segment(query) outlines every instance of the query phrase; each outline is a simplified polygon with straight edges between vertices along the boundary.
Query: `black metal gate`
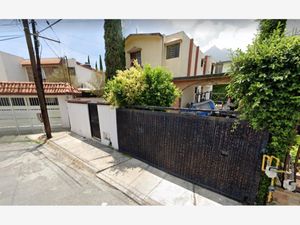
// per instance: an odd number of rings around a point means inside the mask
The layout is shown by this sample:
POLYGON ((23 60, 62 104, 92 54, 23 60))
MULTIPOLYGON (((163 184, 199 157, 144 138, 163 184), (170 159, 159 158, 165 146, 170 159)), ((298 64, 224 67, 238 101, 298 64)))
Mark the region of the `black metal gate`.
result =
POLYGON ((100 127, 98 115, 97 104, 95 103, 88 103, 88 107, 89 113, 90 122, 91 132, 92 136, 100 139, 101 137, 100 131, 100 127))
POLYGON ((265 132, 257 132, 250 128, 246 122, 241 122, 234 132, 231 131, 234 119, 213 117, 201 117, 171 113, 147 111, 142 110, 118 109, 117 114, 118 138, 119 150, 125 152, 150 164, 166 171, 172 174, 220 193, 239 201, 250 204, 254 204, 260 178, 261 150, 266 146, 268 139, 268 134, 265 132))

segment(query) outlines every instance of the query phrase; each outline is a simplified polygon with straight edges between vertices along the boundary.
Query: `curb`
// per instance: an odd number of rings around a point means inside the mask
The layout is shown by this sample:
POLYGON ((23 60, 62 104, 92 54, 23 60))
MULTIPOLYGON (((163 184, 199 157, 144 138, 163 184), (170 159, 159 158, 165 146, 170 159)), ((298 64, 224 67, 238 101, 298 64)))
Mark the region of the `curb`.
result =
POLYGON ((94 167, 88 164, 88 163, 74 155, 64 148, 50 140, 49 140, 45 143, 49 146, 54 150, 56 151, 54 154, 58 159, 63 160, 66 158, 70 160, 75 167, 79 169, 84 170, 94 175, 99 171, 94 167))
POLYGON ((156 201, 141 194, 137 193, 137 191, 133 191, 127 188, 121 184, 106 176, 100 172, 96 168, 92 166, 87 162, 81 159, 68 151, 68 150, 61 146, 57 144, 53 141, 51 139, 46 141, 43 143, 50 148, 47 149, 52 152, 52 154, 60 160, 62 161, 69 160, 72 165, 77 168, 81 170, 85 171, 108 184, 109 185, 118 190, 136 202, 141 205, 162 205, 162 204, 156 201), (143 197, 139 197, 142 195, 143 197))
POLYGON ((137 191, 126 188, 126 187, 100 172, 99 173, 95 175, 100 179, 104 181, 117 189, 126 195, 131 198, 139 204, 142 205, 158 205, 156 206, 162 205, 162 204, 140 193, 137 193, 137 191), (145 198, 140 197, 138 196, 142 196, 145 198))

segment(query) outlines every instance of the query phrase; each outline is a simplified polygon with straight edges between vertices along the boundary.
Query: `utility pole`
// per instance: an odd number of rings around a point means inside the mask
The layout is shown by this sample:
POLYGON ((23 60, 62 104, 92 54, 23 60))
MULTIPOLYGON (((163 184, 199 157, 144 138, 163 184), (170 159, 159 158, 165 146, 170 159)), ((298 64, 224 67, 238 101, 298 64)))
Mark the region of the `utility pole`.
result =
POLYGON ((22 23, 24 28, 25 36, 31 63, 34 80, 36 88, 40 106, 42 119, 43 121, 47 139, 49 139, 52 137, 51 133, 51 129, 48 115, 45 98, 42 79, 42 72, 40 62, 39 51, 39 47, 38 36, 36 32, 35 24, 35 20, 31 20, 35 49, 35 54, 34 51, 30 34, 29 24, 27 19, 22 19, 22 23))

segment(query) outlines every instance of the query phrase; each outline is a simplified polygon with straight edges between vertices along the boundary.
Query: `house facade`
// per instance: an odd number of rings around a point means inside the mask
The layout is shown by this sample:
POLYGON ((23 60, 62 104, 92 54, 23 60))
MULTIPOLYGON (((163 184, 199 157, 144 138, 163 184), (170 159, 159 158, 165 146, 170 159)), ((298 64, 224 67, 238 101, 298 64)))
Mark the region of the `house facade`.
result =
POLYGON ((130 34, 125 40, 126 67, 128 68, 132 65, 132 61, 136 58, 141 65, 149 64, 154 67, 158 66, 162 66, 171 71, 174 77, 193 76, 207 74, 211 74, 211 59, 209 56, 205 56, 198 46, 194 42, 194 40, 189 37, 182 31, 177 33, 169 35, 165 35, 158 33, 152 33, 130 34))
POLYGON ((193 38, 191 38, 182 31, 180 32, 168 35, 164 35, 160 33, 140 33, 128 35, 125 41, 126 67, 129 68, 135 59, 142 65, 149 64, 154 67, 161 66, 169 70, 173 75, 173 81, 182 91, 182 96, 175 104, 175 106, 186 107, 191 103, 197 102, 199 98, 199 93, 208 93, 206 97, 209 97, 209 93, 213 90, 213 85, 221 83, 228 82, 228 78, 224 79, 220 76, 216 76, 217 78, 211 79, 211 83, 207 82, 207 78, 204 82, 203 76, 217 74, 217 65, 211 56, 205 55, 195 43, 193 38))
MULTIPOLYGON (((0 135, 10 133, 18 134, 32 132, 43 132, 43 124, 39 119, 40 107, 36 89, 34 82, 6 81, 0 81, 0 135)), ((70 124, 66 101, 72 99, 81 92, 67 83, 58 83, 44 82, 44 91, 50 123, 52 130, 66 129, 70 129, 70 124)))
MULTIPOLYGON (((95 70, 89 65, 80 63, 73 58, 69 59, 65 58, 41 58, 41 63, 43 80, 47 82, 50 77, 59 73, 68 80, 69 75, 74 76, 76 80, 76 84, 72 84, 72 82, 70 82, 72 85, 77 87, 81 90, 88 91, 94 90, 96 88, 91 83, 94 79, 96 75, 102 78, 101 86, 104 86, 105 78, 104 73, 95 70)), ((0 81, 27 81, 31 82, 34 81, 30 60, 14 55, 4 52, 0 52, 0 81)))
POLYGON ((28 81, 28 77, 26 76, 26 72, 24 68, 22 67, 21 63, 24 59, 24 58, 14 55, 4 52, 0 51, 0 81, 28 81))
MULTIPOLYGON (((69 59, 63 58, 42 58, 41 61, 43 79, 46 81, 52 76, 58 73, 62 73, 63 76, 68 80, 68 76, 74 76, 76 79, 76 83, 72 84, 72 80, 68 81, 74 86, 78 86, 79 90, 88 91, 93 90, 94 86, 89 83, 95 78, 93 77, 97 74, 103 77, 103 81, 102 85, 104 85, 104 79, 105 81, 104 73, 97 71, 87 64, 80 63, 73 58, 69 59)), ((24 60, 20 63, 25 70, 29 81, 33 81, 33 75, 30 60, 24 60)))

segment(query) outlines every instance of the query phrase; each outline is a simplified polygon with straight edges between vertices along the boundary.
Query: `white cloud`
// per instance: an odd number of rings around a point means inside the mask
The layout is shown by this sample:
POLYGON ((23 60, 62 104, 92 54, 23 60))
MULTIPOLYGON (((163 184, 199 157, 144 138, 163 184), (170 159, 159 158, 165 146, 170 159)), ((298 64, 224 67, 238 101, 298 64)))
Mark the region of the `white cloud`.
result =
POLYGON ((190 38, 194 38, 196 44, 200 46, 200 48, 203 52, 207 50, 214 45, 221 49, 224 48, 229 48, 234 49, 238 48, 245 49, 247 45, 251 43, 257 30, 257 22, 249 20, 173 20, 171 23, 174 28, 185 31, 190 37, 190 38))
POLYGON ((238 48, 240 48, 244 51, 249 43, 250 44, 253 40, 257 31, 257 26, 256 24, 252 24, 247 27, 243 28, 232 27, 228 27, 219 33, 217 37, 210 40, 206 45, 202 47, 203 51, 207 50, 214 45, 221 49, 226 48, 230 48, 234 50, 238 48))

